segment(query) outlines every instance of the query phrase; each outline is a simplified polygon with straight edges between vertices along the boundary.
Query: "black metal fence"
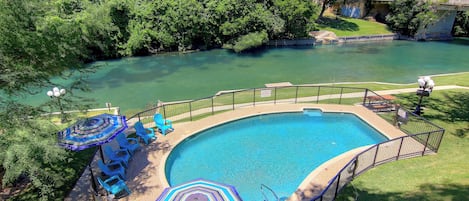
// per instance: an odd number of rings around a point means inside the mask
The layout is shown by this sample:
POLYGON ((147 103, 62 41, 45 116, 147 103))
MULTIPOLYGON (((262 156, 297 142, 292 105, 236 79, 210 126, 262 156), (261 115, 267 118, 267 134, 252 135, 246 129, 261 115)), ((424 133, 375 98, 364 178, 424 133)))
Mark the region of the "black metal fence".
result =
POLYGON ((379 96, 365 88, 340 87, 328 86, 289 86, 285 87, 259 88, 220 92, 214 96, 193 100, 164 103, 131 116, 127 121, 132 122, 138 120, 147 123, 152 121, 151 117, 157 112, 162 113, 165 118, 169 118, 173 121, 183 120, 187 120, 191 121, 197 119, 220 112, 248 106, 252 106, 264 104, 295 103, 342 104, 362 104, 366 105, 366 98, 368 95, 379 96))
POLYGON ((382 164, 403 159, 427 155, 427 154, 436 153, 444 133, 443 129, 431 132, 401 137, 375 145, 358 154, 343 167, 336 176, 331 179, 328 184, 319 195, 311 199, 313 201, 323 201, 334 200, 342 188, 346 186, 349 182, 369 169, 382 164))
POLYGON ((220 92, 214 96, 200 99, 160 104, 156 107, 137 113, 128 119, 129 124, 138 121, 149 123, 153 121, 152 117, 157 112, 162 113, 165 117, 173 121, 191 121, 225 111, 233 110, 237 108, 250 107, 264 104, 301 103, 362 105, 378 113, 391 124, 397 126, 408 135, 375 145, 357 155, 331 179, 326 187, 311 200, 334 200, 342 188, 356 177, 373 167, 389 162, 412 157, 421 156, 437 152, 444 134, 444 129, 404 109, 406 116, 405 122, 400 122, 397 118, 396 105, 390 100, 385 98, 366 88, 339 87, 333 86, 289 86, 285 87, 259 88, 220 92))

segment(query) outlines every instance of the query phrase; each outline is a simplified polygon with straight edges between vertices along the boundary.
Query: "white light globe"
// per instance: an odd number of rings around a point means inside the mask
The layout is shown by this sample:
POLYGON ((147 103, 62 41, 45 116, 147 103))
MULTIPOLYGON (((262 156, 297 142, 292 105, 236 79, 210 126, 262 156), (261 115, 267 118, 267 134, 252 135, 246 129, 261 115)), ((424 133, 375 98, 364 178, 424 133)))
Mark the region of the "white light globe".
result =
POLYGON ((422 79, 426 82, 428 82, 432 79, 428 76, 426 76, 422 79))
POLYGON ((51 97, 55 94, 51 91, 48 91, 47 94, 47 96, 51 97))
POLYGON ((420 78, 418 79, 418 83, 420 87, 424 87, 425 85, 425 83, 424 79, 420 78))
POLYGON ((56 91, 54 93, 53 91, 53 95, 56 97, 59 97, 60 96, 60 92, 56 91))
POLYGON ((60 94, 63 95, 67 92, 66 91, 65 89, 60 89, 60 94))
POLYGON ((52 91, 55 93, 55 92, 59 92, 59 88, 58 87, 54 87, 52 91))
POLYGON ((433 88, 435 85, 435 84, 433 80, 429 80, 427 84, 427 85, 429 88, 433 88))

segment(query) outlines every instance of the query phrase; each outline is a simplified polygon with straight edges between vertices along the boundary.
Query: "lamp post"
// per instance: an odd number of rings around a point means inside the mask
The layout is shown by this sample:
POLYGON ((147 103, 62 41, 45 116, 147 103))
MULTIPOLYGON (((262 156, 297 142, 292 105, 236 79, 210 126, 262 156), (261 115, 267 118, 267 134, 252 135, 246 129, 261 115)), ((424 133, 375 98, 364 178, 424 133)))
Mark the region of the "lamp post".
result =
POLYGON ((423 96, 428 97, 432 91, 435 84, 433 80, 428 76, 423 76, 425 77, 420 77, 418 80, 419 88, 416 93, 416 95, 420 96, 419 101, 415 109, 414 114, 421 116, 421 111, 422 111, 421 107, 423 96))
POLYGON ((57 98, 57 100, 59 107, 61 115, 61 123, 63 123, 67 121, 66 117, 64 113, 62 105, 60 100, 61 98, 61 96, 65 95, 66 91, 65 89, 59 89, 58 87, 54 87, 52 90, 47 92, 47 95, 51 98, 57 98))

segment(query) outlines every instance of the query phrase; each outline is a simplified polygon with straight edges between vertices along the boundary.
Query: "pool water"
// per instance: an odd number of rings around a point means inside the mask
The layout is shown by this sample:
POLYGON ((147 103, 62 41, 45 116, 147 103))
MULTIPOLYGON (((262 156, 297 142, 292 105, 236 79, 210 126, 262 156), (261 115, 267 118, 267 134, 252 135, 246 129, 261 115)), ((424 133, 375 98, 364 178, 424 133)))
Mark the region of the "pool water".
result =
POLYGON ((388 139, 353 114, 343 113, 323 113, 318 110, 306 110, 302 112, 282 113, 255 116, 231 122, 208 129, 185 140, 176 146, 171 153, 166 163, 166 176, 171 187, 198 178, 203 178, 235 186, 243 200, 250 201, 264 200, 260 189, 260 185, 264 184, 272 188, 279 197, 289 197, 309 173, 323 163, 332 158, 357 147, 379 143, 388 139))

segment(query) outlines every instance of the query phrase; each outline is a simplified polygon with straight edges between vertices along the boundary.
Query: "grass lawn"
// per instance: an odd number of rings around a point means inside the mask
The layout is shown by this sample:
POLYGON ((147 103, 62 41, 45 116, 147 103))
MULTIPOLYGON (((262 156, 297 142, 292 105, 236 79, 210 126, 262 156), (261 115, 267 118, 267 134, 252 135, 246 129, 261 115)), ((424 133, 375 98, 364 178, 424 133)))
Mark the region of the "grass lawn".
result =
MULTIPOLYGON (((398 161, 379 166, 365 173, 357 178, 342 191, 338 200, 354 200, 358 194, 358 200, 430 200, 434 201, 469 200, 469 162, 468 158, 469 154, 469 101, 469 90, 449 90, 447 91, 434 91, 425 103, 427 107, 424 111, 423 116, 433 122, 446 129, 445 135, 437 155, 433 155, 422 157, 398 161), (451 117, 455 116, 455 112, 461 118, 455 121, 451 121, 451 117), (462 101, 460 105, 454 104, 454 100, 462 101), (454 108, 461 108, 459 112, 454 108)), ((416 101, 415 94, 402 94, 398 96, 400 102, 407 107, 412 107, 412 102, 416 101)))
POLYGON ((389 29, 387 25, 381 23, 360 19, 340 17, 336 18, 335 16, 330 15, 326 15, 322 20, 323 21, 317 25, 320 30, 325 30, 334 32, 338 37, 349 36, 375 35, 384 34, 392 34, 393 32, 389 29))

